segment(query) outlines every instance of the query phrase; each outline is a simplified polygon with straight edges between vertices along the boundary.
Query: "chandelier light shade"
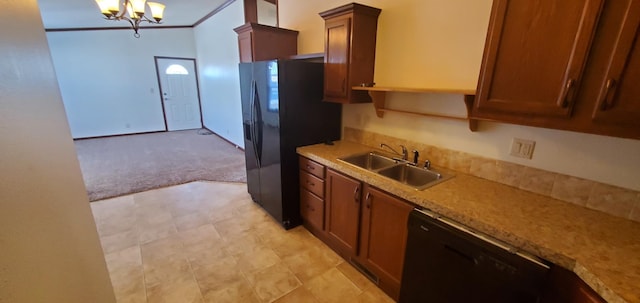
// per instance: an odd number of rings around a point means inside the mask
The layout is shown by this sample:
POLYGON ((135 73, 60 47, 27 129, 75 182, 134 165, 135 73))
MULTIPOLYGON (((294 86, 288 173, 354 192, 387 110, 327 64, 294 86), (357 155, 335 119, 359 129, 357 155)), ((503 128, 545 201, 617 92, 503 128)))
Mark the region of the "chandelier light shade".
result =
POLYGON ((131 25, 134 31, 134 37, 139 38, 140 36, 139 31, 141 22, 146 22, 154 24, 160 24, 163 17, 165 6, 164 4, 153 2, 148 2, 145 0, 125 0, 121 4, 120 0, 96 0, 101 12, 105 17, 105 19, 117 21, 124 20, 128 21, 131 25), (147 3, 151 12, 151 18, 148 18, 145 13, 147 3), (124 15, 128 13, 128 16, 124 15))

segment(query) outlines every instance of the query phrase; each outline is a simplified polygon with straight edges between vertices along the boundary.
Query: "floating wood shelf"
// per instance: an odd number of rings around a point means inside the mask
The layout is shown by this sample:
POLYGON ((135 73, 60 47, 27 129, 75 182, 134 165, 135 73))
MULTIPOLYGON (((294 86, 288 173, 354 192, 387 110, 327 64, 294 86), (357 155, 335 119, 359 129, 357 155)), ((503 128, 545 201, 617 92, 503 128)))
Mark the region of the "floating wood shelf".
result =
POLYGON ((433 89, 411 88, 389 87, 369 87, 355 86, 351 89, 361 91, 367 91, 372 100, 378 117, 382 118, 385 112, 393 112, 416 115, 441 118, 461 120, 469 121, 469 129, 474 132, 477 131, 477 120, 475 119, 469 118, 475 96, 475 90, 453 89, 433 89), (464 95, 464 100, 467 111, 467 117, 463 117, 440 114, 415 112, 386 108, 386 92, 419 93, 453 94, 464 95))

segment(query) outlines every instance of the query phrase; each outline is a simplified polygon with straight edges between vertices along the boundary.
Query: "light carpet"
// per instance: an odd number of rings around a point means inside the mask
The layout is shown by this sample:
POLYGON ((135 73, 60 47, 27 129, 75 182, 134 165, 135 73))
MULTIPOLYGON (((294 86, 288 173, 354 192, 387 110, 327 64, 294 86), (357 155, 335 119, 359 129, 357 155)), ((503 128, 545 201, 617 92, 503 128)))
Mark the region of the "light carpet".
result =
POLYGON ((177 131, 123 136, 76 140, 75 145, 89 199, 93 201, 179 184, 200 180, 236 182, 246 182, 244 152, 208 131, 200 130, 177 131))

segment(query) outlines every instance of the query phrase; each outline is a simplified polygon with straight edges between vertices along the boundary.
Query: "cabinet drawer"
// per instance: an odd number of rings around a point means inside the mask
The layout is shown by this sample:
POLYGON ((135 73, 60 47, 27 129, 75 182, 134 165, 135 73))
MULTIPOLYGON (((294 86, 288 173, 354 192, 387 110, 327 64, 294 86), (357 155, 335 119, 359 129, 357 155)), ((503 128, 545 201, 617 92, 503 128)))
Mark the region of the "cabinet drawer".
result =
POLYGON ((300 186, 305 189, 306 189, 321 198, 325 197, 324 196, 324 181, 318 178, 311 174, 301 170, 300 175, 300 186))
POLYGON ((299 157, 299 163, 300 169, 305 171, 321 179, 324 179, 325 175, 324 168, 324 166, 318 163, 303 157, 299 157))
POLYGON ((325 229, 324 228, 324 201, 307 190, 303 188, 300 192, 301 198, 300 196, 301 206, 300 204, 301 211, 301 215, 306 222, 311 225, 321 230, 325 229))

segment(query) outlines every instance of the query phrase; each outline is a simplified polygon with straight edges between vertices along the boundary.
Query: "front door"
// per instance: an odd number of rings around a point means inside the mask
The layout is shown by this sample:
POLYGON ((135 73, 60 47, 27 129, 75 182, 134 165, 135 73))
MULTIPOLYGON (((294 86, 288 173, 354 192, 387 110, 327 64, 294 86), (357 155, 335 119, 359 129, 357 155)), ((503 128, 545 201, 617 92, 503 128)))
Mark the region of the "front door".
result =
POLYGON ((194 59, 164 58, 156 57, 156 65, 163 105, 166 126, 168 131, 202 128, 202 122, 196 72, 194 59))

